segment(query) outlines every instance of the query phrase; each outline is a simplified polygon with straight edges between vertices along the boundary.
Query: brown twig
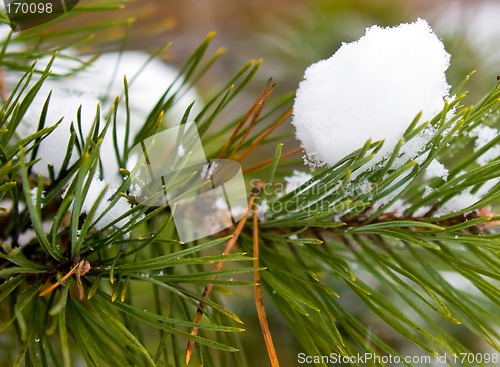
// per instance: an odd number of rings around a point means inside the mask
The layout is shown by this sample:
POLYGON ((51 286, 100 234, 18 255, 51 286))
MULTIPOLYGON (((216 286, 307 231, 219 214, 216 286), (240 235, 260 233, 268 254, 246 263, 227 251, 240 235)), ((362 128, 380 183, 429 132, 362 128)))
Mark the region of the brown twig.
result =
POLYGON ((279 363, 267 320, 267 318, 264 306, 261 285, 261 280, 259 268, 259 246, 258 223, 257 209, 254 206, 253 211, 253 255, 254 259, 253 263, 254 267, 254 284, 255 282, 254 290, 256 307, 258 316, 265 342, 268 354, 272 367, 279 367, 279 363))
POLYGON ((81 281, 81 276, 85 275, 92 268, 89 262, 85 260, 81 260, 81 261, 74 265, 66 275, 65 275, 59 280, 46 289, 40 292, 39 296, 42 297, 49 294, 54 290, 72 275, 75 274, 77 284, 79 292, 79 299, 83 301, 84 295, 83 285, 81 281))
POLYGON ((260 105, 263 105, 262 101, 267 94, 269 94, 269 88, 270 80, 267 85, 263 89, 258 96, 250 108, 247 112, 243 117, 220 152, 216 158, 221 158, 226 157, 227 151, 235 139, 238 134, 246 123, 250 118, 258 109, 260 105))
POLYGON ((84 260, 82 260, 71 268, 70 271, 59 280, 48 288, 42 291, 38 296, 42 297, 49 294, 58 287, 58 286, 72 275, 78 271, 83 266, 84 262, 84 260))
POLYGON ((277 128, 292 115, 292 110, 291 108, 285 112, 275 123, 270 126, 260 134, 242 154, 237 159, 241 162, 245 158, 266 138, 277 128))
MULTIPOLYGON (((259 189, 257 194, 253 192, 249 202, 246 214, 244 216, 240 221, 235 229, 233 236, 227 243, 222 255, 226 255, 230 253, 235 245, 243 228, 247 221, 248 215, 252 208, 255 200, 258 194, 263 186, 256 185, 256 189, 259 189)), ((200 301, 193 321, 195 324, 200 322, 204 312, 205 304, 203 301, 200 301)), ((187 344, 186 353, 185 357, 186 365, 189 363, 195 343, 193 339, 190 339, 187 344)), ((213 288, 213 284, 209 283, 205 287, 204 291, 202 295, 202 299, 208 299, 211 293, 213 288)), ((224 264, 225 263, 221 261, 216 264, 215 269, 216 272, 222 270, 224 264)), ((191 336, 196 336, 198 333, 198 328, 194 327, 191 331, 191 336)), ((213 275, 211 279, 213 280, 217 279, 217 275, 213 275)))
POLYGON ((272 79, 269 79, 268 83, 261 93, 253 110, 253 116, 250 122, 248 127, 238 143, 231 152, 228 157, 229 158, 233 157, 237 152, 241 146, 246 140, 251 132, 261 114, 263 108, 269 98, 274 90, 275 84, 271 84, 272 79))

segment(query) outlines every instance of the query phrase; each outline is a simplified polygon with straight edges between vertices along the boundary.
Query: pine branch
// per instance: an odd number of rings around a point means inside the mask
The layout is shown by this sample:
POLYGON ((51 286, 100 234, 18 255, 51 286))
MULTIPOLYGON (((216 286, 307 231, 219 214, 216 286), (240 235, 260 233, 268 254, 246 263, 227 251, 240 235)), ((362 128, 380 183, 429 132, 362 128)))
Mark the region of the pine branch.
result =
MULTIPOLYGON (((129 83, 125 78, 123 95, 117 97, 102 117, 98 106, 90 132, 83 132, 82 106, 76 111, 68 142, 60 142, 65 159, 58 173, 50 166, 48 177, 33 174, 41 144, 61 127, 61 121, 47 121, 47 110, 53 101, 52 95, 45 99, 36 133, 22 138, 16 131, 47 80, 52 80, 51 65, 56 59, 74 59, 78 66, 61 79, 93 62, 49 50, 9 53, 5 46, 0 57, 4 72, 13 69, 25 71, 3 101, 0 112, 0 206, 6 206, 0 213, 0 331, 10 335, 8 353, 1 353, 0 361, 7 365, 70 365, 82 360, 89 365, 184 365, 183 349, 188 339, 193 357, 206 366, 249 365, 241 349, 242 318, 223 303, 222 290, 254 286, 264 290, 308 354, 350 356, 367 353, 404 357, 393 336, 398 334, 428 355, 474 351, 470 342, 453 334, 457 331, 499 350, 498 308, 500 304, 498 251, 500 247, 496 226, 500 218, 495 212, 500 189, 499 158, 491 157, 500 140, 497 135, 477 149, 476 128, 498 125, 500 83, 472 107, 462 106, 466 94, 456 94, 431 121, 421 121, 418 115, 389 155, 375 165, 371 164, 385 143, 370 141, 329 168, 317 170, 309 181, 286 194, 282 182, 300 149, 283 150, 283 137, 273 131, 290 117, 293 94, 272 98, 269 84, 248 107, 239 98, 258 70, 262 60, 248 62, 214 93, 196 114, 191 103, 180 122, 186 123, 192 114, 210 157, 249 159, 259 146, 278 143, 275 156, 260 163, 250 162, 244 176, 251 183, 266 179, 261 198, 251 197, 261 208, 252 220, 208 238, 185 244, 178 241, 171 208, 141 206, 132 189, 132 175, 126 168, 130 140, 118 135, 118 107, 124 106, 127 136, 131 133, 129 83), (90 207, 83 209, 92 185, 102 167, 104 139, 110 134, 123 182, 109 195, 105 184, 90 207), (447 164, 448 176, 428 176, 430 168, 436 157, 447 164), (98 223, 119 206, 124 199, 129 208, 101 227, 98 223), (477 199, 456 210, 449 210, 449 203, 458 202, 465 192, 477 199), (213 122, 227 120, 225 112, 232 107, 242 114, 219 126, 213 122), (50 54, 50 61, 40 67, 28 60, 50 54), (408 148, 424 135, 428 138, 417 152, 408 148), (24 235, 32 237, 25 244, 19 239, 24 235), (255 258, 249 257, 258 244, 255 258)), ((212 33, 197 48, 155 106, 133 141, 139 142, 164 128, 162 117, 206 74, 223 53, 220 49, 209 55, 212 33)), ((40 40, 48 42, 81 33, 48 30, 40 40)), ((14 42, 24 43, 36 40, 35 33, 28 32, 14 42)), ((211 219, 195 216, 200 223, 211 219)), ((114 8, 114 1, 102 5, 114 8)))

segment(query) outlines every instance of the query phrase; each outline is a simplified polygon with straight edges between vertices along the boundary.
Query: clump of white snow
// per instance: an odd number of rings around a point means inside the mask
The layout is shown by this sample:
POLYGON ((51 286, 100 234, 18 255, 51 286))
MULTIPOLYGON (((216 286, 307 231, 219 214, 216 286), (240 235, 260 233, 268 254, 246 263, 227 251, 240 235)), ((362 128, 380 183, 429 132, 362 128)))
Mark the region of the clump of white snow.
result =
POLYGON ((359 148, 370 138, 374 141, 385 139, 385 143, 380 155, 382 157, 391 151, 416 115, 423 110, 421 122, 433 118, 443 108, 443 100, 449 93, 449 86, 446 80, 445 72, 449 65, 450 56, 425 20, 420 19, 413 23, 391 28, 371 27, 367 29, 366 34, 357 41, 345 44, 330 58, 312 65, 306 70, 304 78, 299 87, 294 106, 293 124, 296 128, 296 135, 307 152, 308 160, 320 165, 332 165, 346 155, 359 148))
POLYGON ((413 213, 413 217, 417 218, 420 217, 424 216, 433 208, 430 206, 423 206, 419 208, 413 213))
MULTIPOLYGON (((96 105, 101 104, 100 124, 101 128, 105 125, 106 116, 116 97, 122 98, 118 108, 116 131, 120 153, 124 151, 124 139, 126 132, 126 114, 124 90, 124 77, 127 77, 129 88, 130 127, 128 144, 131 145, 135 136, 142 128, 148 116, 168 88, 178 77, 178 70, 143 52, 135 51, 104 53, 87 68, 69 77, 57 78, 49 78, 45 81, 16 132, 22 138, 34 133, 38 125, 42 109, 48 95, 52 91, 45 127, 52 126, 63 117, 62 123, 40 144, 37 157, 43 159, 33 166, 33 172, 48 175, 47 164, 52 163, 57 175, 64 158, 65 148, 70 136, 69 128, 72 122, 76 125, 78 108, 82 105, 82 132, 84 139, 90 131, 96 116, 96 105)), ((113 140, 113 126, 109 127, 101 147, 101 153, 104 178, 112 183, 119 183, 120 177, 113 140)), ((186 109, 194 100, 200 100, 198 95, 194 90, 190 89, 176 96, 176 100, 165 116, 165 124, 169 126, 179 125, 186 109)), ((78 63, 56 57, 51 71, 57 74, 66 74, 78 63)), ((18 82, 23 74, 9 70, 5 75, 10 89, 18 82)), ((46 57, 38 61, 38 69, 45 66, 50 58, 46 57)), ((181 87, 182 81, 180 78, 175 84, 174 91, 181 87)), ((75 149, 73 158, 70 163, 74 163, 78 158, 75 149)), ((199 110, 195 107, 192 112, 199 110)))
POLYGON ((468 189, 455 196, 450 200, 445 203, 436 211, 435 216, 439 216, 446 215, 451 213, 460 211, 476 203, 482 199, 478 195, 472 194, 468 189))
POLYGON ((266 217, 270 209, 270 208, 266 199, 262 199, 258 205, 257 203, 257 212, 259 220, 259 221, 264 222, 266 221, 267 217, 266 217))
MULTIPOLYGON (((50 92, 52 92, 45 120, 45 127, 50 127, 62 120, 59 126, 54 129, 38 146, 37 157, 42 159, 33 166, 33 172, 41 174, 48 178, 48 173, 47 164, 52 164, 56 175, 58 174, 64 161, 69 140, 71 135, 70 130, 71 123, 78 132, 77 117, 78 110, 81 106, 81 120, 82 134, 86 137, 90 132, 96 117, 97 106, 99 105, 99 101, 93 94, 74 94, 62 91, 55 86, 51 91, 48 86, 43 85, 41 89, 28 110, 22 122, 17 128, 16 133, 22 138, 26 137, 36 132, 39 122, 41 112, 50 92)), ((106 167, 115 161, 114 155, 108 155, 105 161, 106 167)), ((78 158, 75 148, 71 159, 69 163, 70 165, 76 162, 78 158)), ((112 148, 112 140, 110 139, 109 144, 112 148)))
POLYGON ((283 194, 287 194, 293 191, 309 180, 313 177, 312 175, 306 172, 295 170, 294 170, 292 175, 287 177, 285 177, 286 186, 283 194))
POLYGON ((424 178, 429 179, 434 177, 438 177, 444 179, 442 180, 446 181, 448 177, 448 169, 441 163, 436 159, 433 159, 427 168, 424 174, 424 178))
MULTIPOLYGON (((399 199, 389 206, 389 207, 385 208, 384 213, 390 213, 395 217, 403 217, 404 212, 409 208, 411 207, 411 204, 410 204, 403 199, 399 199)), ((380 207, 379 203, 373 207, 375 208, 380 207)))
MULTIPOLYGON (((131 125, 137 131, 144 123, 149 114, 168 88, 178 77, 179 71, 175 68, 141 51, 126 51, 124 52, 112 52, 104 53, 87 68, 70 78, 63 78, 57 81, 57 86, 67 91, 78 93, 89 93, 96 94, 103 104, 104 110, 109 109, 115 97, 120 96, 124 97, 124 76, 126 76, 129 86, 130 113, 131 125)), ((175 102, 165 116, 166 121, 169 126, 175 126, 180 123, 187 107, 194 101, 199 101, 200 97, 193 88, 177 96, 175 102)), ((119 115, 123 120, 126 114, 123 103, 119 111, 119 115)), ((180 78, 175 84, 172 90, 177 90, 183 82, 180 78)), ((193 112, 199 111, 196 103, 193 112)))
MULTIPOLYGON (((82 204, 81 213, 89 214, 94 206, 97 205, 97 206, 92 219, 95 220, 109 207, 113 198, 117 191, 117 187, 111 186, 105 181, 95 177, 93 177, 82 204), (104 192, 102 199, 99 202, 99 196, 104 192)), ((107 226, 131 209, 131 206, 125 198, 121 197, 110 208, 93 226, 98 230, 99 230, 107 226)), ((119 228, 126 224, 129 218, 125 217, 113 225, 119 228)), ((63 198, 67 195, 65 191, 62 196, 63 198)), ((69 208, 72 209, 73 205, 69 208)))
MULTIPOLYGON (((406 163, 411 160, 415 160, 418 164, 422 164, 427 158, 429 151, 425 154, 424 152, 428 142, 432 139, 436 132, 436 129, 431 126, 426 128, 418 134, 408 141, 403 144, 400 150, 398 157, 394 161, 392 165, 392 169, 396 169, 402 166, 406 163)), ((389 149, 388 145, 385 149, 389 149)))
MULTIPOLYGON (((31 196, 31 199, 35 205, 38 197, 38 191, 39 193, 38 187, 33 187, 30 192, 31 196)), ((45 197, 45 191, 42 190, 40 193, 40 198, 43 200, 45 197)))
MULTIPOLYGON (((167 89, 178 77, 177 70, 143 52, 132 51, 120 53, 104 53, 85 70, 70 77, 58 78, 49 78, 45 81, 16 131, 17 137, 24 138, 36 132, 43 107, 50 93, 51 97, 45 120, 45 128, 60 122, 59 126, 39 144, 37 155, 42 160, 33 166, 33 172, 48 176, 47 164, 52 164, 57 175, 60 171, 70 136, 70 127, 72 123, 80 138, 80 130, 77 124, 77 112, 81 107, 81 134, 84 140, 92 130, 97 115, 97 107, 101 105, 100 126, 101 132, 105 124, 108 111, 117 96, 121 99, 117 115, 117 126, 110 125, 100 149, 103 178, 93 178, 80 211, 89 215, 92 206, 97 205, 94 221, 109 206, 119 184, 123 182, 120 174, 113 141, 113 133, 117 135, 119 152, 123 153, 126 124, 126 113, 123 80, 126 75, 129 86, 129 97, 130 117, 129 146, 144 124, 148 116, 167 89), (105 190, 103 199, 97 204, 97 198, 105 190)), ((172 108, 165 116, 165 125, 172 126, 179 124, 187 107, 195 100, 199 99, 196 91, 182 90, 172 108)), ((130 210, 131 206, 126 199, 120 197, 104 216, 95 223, 95 229, 102 229, 130 210)), ((79 63, 69 60, 56 58, 51 70, 56 74, 66 74, 79 63)), ((11 83, 17 83, 22 74, 14 71, 6 71, 6 79, 9 90, 13 89, 11 83)), ((37 68, 44 68, 50 58, 39 59, 37 68)), ((75 147, 70 165, 80 158, 75 147)), ((122 227, 130 218, 124 218, 116 223, 115 227, 122 227)), ((183 80, 178 79, 173 90, 179 90, 183 80)), ((183 147, 179 147, 179 155, 187 154, 183 147)), ((36 75, 32 82, 36 82, 36 75)))
MULTIPOLYGON (((476 127, 469 132, 469 136, 475 139, 475 149, 476 151, 482 148, 492 140, 498 136, 500 132, 496 129, 488 126, 481 125, 476 127)), ((477 162, 478 164, 483 165, 487 163, 496 158, 500 157, 500 144, 492 147, 480 156, 478 157, 477 162)))

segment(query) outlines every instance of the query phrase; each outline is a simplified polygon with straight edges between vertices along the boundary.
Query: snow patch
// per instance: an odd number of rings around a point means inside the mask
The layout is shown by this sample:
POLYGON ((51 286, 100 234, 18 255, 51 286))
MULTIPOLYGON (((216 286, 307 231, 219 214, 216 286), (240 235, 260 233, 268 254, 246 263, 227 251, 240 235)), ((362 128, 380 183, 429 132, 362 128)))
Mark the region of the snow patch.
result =
POLYGON ((447 180, 448 176, 448 169, 441 163, 435 159, 431 161, 424 174, 424 178, 426 179, 430 179, 436 177, 442 178, 445 182, 447 180))
MULTIPOLYGON (((487 126, 479 125, 469 132, 469 136, 472 138, 475 138, 475 150, 477 151, 483 147, 499 135, 499 131, 497 129, 487 126)), ((483 165, 487 163, 496 158, 500 157, 500 145, 496 145, 487 150, 487 151, 477 158, 477 164, 483 165)))
MULTIPOLYGON (((332 166, 344 156, 359 148, 370 138, 374 141, 385 139, 384 147, 379 154, 380 159, 389 154, 416 115, 423 110, 421 122, 432 119, 443 107, 443 100, 449 93, 449 86, 446 80, 445 72, 449 65, 450 56, 425 20, 420 19, 413 23, 391 28, 371 27, 367 29, 366 34, 357 41, 345 44, 330 58, 311 65, 305 72, 304 80, 299 85, 294 106, 293 124, 296 128, 296 135, 307 152, 307 159, 314 164, 332 166)), ((408 152, 409 156, 417 152, 408 152)), ((418 149, 423 145, 419 142, 418 149)))
MULTIPOLYGON (((89 214, 94 206, 97 206, 92 219, 95 220, 107 209, 114 195, 117 194, 117 188, 110 185, 104 180, 94 177, 93 177, 81 207, 81 213, 89 214), (99 196, 104 192, 102 199, 99 202, 99 196)), ((131 209, 131 206, 125 198, 119 197, 115 204, 93 225, 97 230, 101 230, 110 224, 131 209)), ((114 224, 115 227, 120 228, 124 226, 130 218, 126 217, 114 224)), ((63 199, 66 195, 66 190, 62 195, 63 199)), ((73 210, 73 204, 72 203, 69 210, 73 210)))
POLYGON ((292 175, 287 177, 285 177, 286 186, 283 194, 287 194, 293 191, 308 181, 313 177, 312 175, 306 172, 295 170, 294 170, 292 175))
POLYGON ((445 203, 436 211, 435 215, 436 217, 445 215, 453 213, 464 209, 472 205, 481 200, 481 197, 473 194, 468 190, 466 190, 461 193, 455 196, 450 200, 445 203))

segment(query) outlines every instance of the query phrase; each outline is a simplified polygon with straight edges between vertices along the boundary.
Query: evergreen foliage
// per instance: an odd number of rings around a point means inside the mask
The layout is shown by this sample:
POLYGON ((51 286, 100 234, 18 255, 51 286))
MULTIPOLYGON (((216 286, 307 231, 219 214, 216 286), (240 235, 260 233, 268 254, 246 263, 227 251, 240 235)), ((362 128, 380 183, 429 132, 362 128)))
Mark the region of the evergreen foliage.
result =
MULTIPOLYGON (((475 152, 470 132, 478 126, 498 126, 500 86, 497 82, 481 100, 470 106, 463 105, 463 84, 432 121, 415 119, 389 158, 368 171, 365 167, 384 143, 370 141, 329 168, 316 171, 313 178, 289 194, 276 195, 284 178, 299 160, 282 153, 282 141, 293 132, 281 136, 273 130, 289 117, 293 94, 270 98, 273 86, 267 85, 249 110, 237 98, 260 68, 261 60, 248 62, 211 97, 196 116, 187 111, 183 120, 195 120, 209 156, 241 160, 263 145, 277 146, 274 158, 245 172, 248 185, 263 180, 265 185, 257 201, 264 212, 258 226, 260 275, 266 293, 308 355, 338 354, 348 356, 367 353, 404 355, 386 331, 393 330, 415 345, 422 355, 458 354, 477 351, 466 334, 500 352, 499 236, 495 226, 500 217, 484 208, 498 204, 500 183, 493 184, 478 202, 452 214, 438 215, 439 209, 468 189, 473 193, 500 177, 500 160, 496 158, 480 166, 475 160, 498 144, 500 136, 475 152), (407 143, 432 127, 433 135, 425 147, 396 170, 391 166, 407 143), (435 157, 446 163, 450 171, 447 181, 423 175, 435 157), (472 291, 455 286, 444 276, 451 273, 470 283, 472 291), (410 204, 400 213, 389 208, 402 197, 410 204), (230 107, 241 112, 241 116, 227 122, 224 112, 230 107)), ((81 137, 78 121, 74 123, 70 142, 61 142, 67 159, 76 145, 81 159, 48 178, 32 174, 30 168, 37 160, 37 145, 58 126, 41 114, 38 132, 20 140, 15 131, 45 79, 51 78, 50 63, 42 71, 33 60, 47 53, 56 58, 67 57, 63 50, 8 54, 4 43, 0 58, 4 71, 15 69, 25 73, 0 108, 0 207, 0 232, 0 365, 72 366, 82 359, 89 366, 184 366, 187 339, 196 341, 192 364, 211 366, 250 365, 242 349, 243 320, 225 302, 244 287, 252 287, 254 232, 250 219, 239 235, 237 250, 221 256, 221 249, 234 233, 234 228, 214 237, 185 244, 178 242, 170 208, 153 208, 137 205, 115 221, 128 219, 118 230, 111 224, 97 231, 88 216, 80 213, 91 179, 99 170, 100 147, 104 134, 115 134, 117 104, 127 103, 128 83, 124 83, 124 98, 117 98, 104 121, 97 114, 91 134, 81 137), (19 235, 32 228, 37 237, 22 248, 18 246, 19 235), (205 305, 202 321, 196 324, 192 319, 201 302, 205 305), (214 292, 206 299, 202 294, 206 284, 214 284, 214 292), (214 271, 215 264, 224 261, 224 270, 214 271), (231 297, 222 295, 230 287, 235 288, 231 297), (57 287, 47 292, 48 285, 58 283, 57 287)), ((220 50, 208 56, 211 33, 192 54, 180 72, 184 83, 168 87, 135 139, 136 143, 163 129, 162 117, 182 93, 197 83, 221 56, 220 50)), ((86 40, 75 32, 24 33, 14 42, 77 44, 86 40)), ((131 177, 122 169, 124 180, 107 210, 122 196, 135 203, 130 191, 131 177)), ((122 168, 130 147, 117 155, 122 168)), ((99 9, 117 6, 117 2, 104 2, 99 9)), ((463 366, 489 365, 464 361, 463 366)), ((384 365, 373 360, 368 366, 384 365)))

